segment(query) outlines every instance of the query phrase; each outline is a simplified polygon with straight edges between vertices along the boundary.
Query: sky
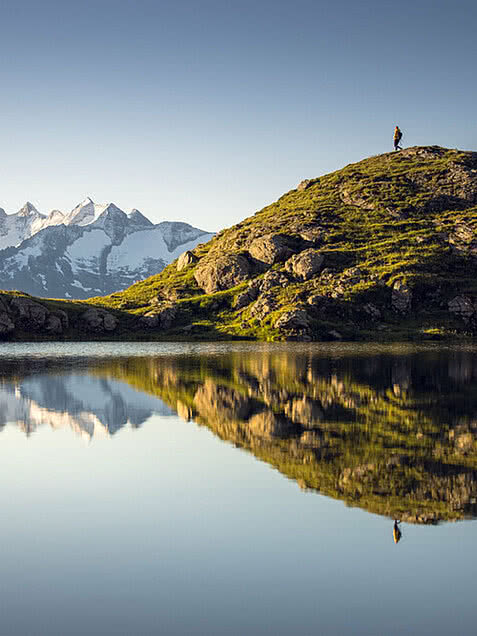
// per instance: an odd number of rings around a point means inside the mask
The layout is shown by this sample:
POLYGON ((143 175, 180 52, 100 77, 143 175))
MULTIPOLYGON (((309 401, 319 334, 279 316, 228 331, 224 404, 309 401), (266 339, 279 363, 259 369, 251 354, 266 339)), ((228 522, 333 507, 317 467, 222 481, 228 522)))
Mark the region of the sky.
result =
POLYGON ((153 221, 180 220, 211 232, 232 225, 277 199, 305 178, 316 177, 366 157, 392 150, 393 127, 400 124, 404 146, 437 144, 446 147, 477 150, 477 84, 475 80, 477 3, 467 0, 362 1, 350 0, 173 0, 60 0, 0 0, 0 205, 9 213, 17 211, 28 199, 44 213, 56 208, 67 212, 87 196, 100 203, 113 202, 126 211, 136 207, 153 221))

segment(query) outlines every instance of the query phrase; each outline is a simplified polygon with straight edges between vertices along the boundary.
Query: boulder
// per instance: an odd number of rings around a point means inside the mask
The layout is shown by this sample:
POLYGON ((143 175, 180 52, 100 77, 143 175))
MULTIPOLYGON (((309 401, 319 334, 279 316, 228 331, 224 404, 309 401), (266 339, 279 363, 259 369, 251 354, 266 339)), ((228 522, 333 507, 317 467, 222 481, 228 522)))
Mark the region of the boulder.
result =
POLYGON ((102 309, 92 307, 85 312, 80 316, 80 320, 84 329, 94 332, 110 332, 116 329, 118 322, 117 318, 108 312, 102 309))
POLYGON ((470 298, 463 295, 453 297, 448 303, 449 312, 453 314, 457 317, 462 319, 465 321, 469 320, 475 312, 475 308, 474 304, 470 298))
POLYGON ((231 254, 219 257, 215 260, 211 260, 199 264, 194 273, 195 280, 200 288, 207 293, 213 293, 217 291, 229 289, 248 279, 251 273, 252 269, 250 262, 244 255, 238 254, 231 254))
POLYGON ((0 336, 6 335, 10 333, 15 329, 15 325, 9 315, 5 312, 0 312, 0 336))
POLYGON ((324 257, 321 253, 311 247, 291 257, 285 264, 285 269, 298 278, 303 281, 308 280, 320 271, 324 261, 324 257))
POLYGON ((394 282, 392 290, 391 305, 393 310, 398 313, 403 314, 408 313, 411 307, 412 299, 412 292, 408 285, 403 281, 403 280, 399 279, 394 282))
POLYGON ((310 179, 304 179, 298 184, 297 189, 299 191, 303 191, 305 190, 312 185, 315 181, 316 180, 310 179))
POLYGON ((299 232, 300 237, 305 241, 315 244, 321 243, 324 240, 325 232, 323 228, 317 225, 304 225, 299 232))
POLYGON ((68 329, 69 325, 69 321, 68 316, 66 312, 62 310, 55 310, 50 312, 50 315, 59 318, 63 331, 68 329))
POLYGON ((262 293, 252 306, 250 310, 251 316, 261 321, 276 308, 276 301, 273 293, 271 291, 262 293))
POLYGON ((14 315, 16 324, 27 330, 41 330, 44 326, 49 312, 44 306, 26 297, 16 297, 11 300, 10 305, 10 310, 14 315))
POLYGON ((140 320, 141 325, 150 328, 158 328, 166 330, 171 327, 177 315, 177 306, 172 304, 164 305, 157 310, 150 311, 143 316, 140 320))
POLYGON ((260 292, 268 292, 273 288, 278 286, 283 287, 287 286, 290 282, 289 277, 282 272, 276 271, 268 271, 260 282, 260 292))
POLYGON ((61 319, 57 316, 50 314, 47 318, 45 322, 45 329, 48 333, 53 334, 61 334, 63 331, 63 327, 61 319))
POLYGON ((179 257, 176 265, 177 271, 180 271, 186 267, 195 264, 199 260, 191 251, 187 250, 182 254, 179 257))
POLYGON ((270 265, 287 260, 294 252, 289 246, 289 238, 280 234, 269 234, 253 240, 249 247, 249 252, 252 257, 261 262, 270 265))
POLYGON ((297 308, 292 310, 286 311, 280 315, 274 323, 274 327, 280 329, 307 329, 310 325, 310 319, 305 309, 297 308))
POLYGON ((259 292, 259 288, 255 285, 256 286, 249 286, 249 288, 244 291, 237 296, 234 302, 234 309, 238 310, 243 308, 247 306, 257 298, 259 292))

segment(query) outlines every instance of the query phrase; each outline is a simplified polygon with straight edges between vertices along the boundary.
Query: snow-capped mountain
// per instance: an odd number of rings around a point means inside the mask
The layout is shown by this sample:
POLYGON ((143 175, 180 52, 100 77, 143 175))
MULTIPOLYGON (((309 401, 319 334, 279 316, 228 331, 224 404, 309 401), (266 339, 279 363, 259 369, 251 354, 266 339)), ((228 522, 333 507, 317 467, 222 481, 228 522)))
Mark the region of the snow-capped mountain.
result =
POLYGON ((125 383, 116 380, 83 373, 53 374, 42 373, 17 380, 2 380, 0 387, 0 430, 7 424, 16 424, 29 435, 43 425, 49 425, 54 429, 67 427, 87 438, 100 435, 110 435, 127 425, 138 429, 151 415, 171 416, 175 413, 159 399, 136 390, 125 383))
POLYGON ((27 203, 18 213, 8 215, 0 207, 0 288, 7 290, 17 289, 40 297, 58 297, 82 299, 114 292, 127 287, 136 281, 158 273, 183 252, 209 240, 214 235, 180 222, 163 222, 154 224, 135 208, 128 215, 114 204, 100 205, 87 198, 66 215, 55 209, 47 215, 40 213, 31 203, 27 203))

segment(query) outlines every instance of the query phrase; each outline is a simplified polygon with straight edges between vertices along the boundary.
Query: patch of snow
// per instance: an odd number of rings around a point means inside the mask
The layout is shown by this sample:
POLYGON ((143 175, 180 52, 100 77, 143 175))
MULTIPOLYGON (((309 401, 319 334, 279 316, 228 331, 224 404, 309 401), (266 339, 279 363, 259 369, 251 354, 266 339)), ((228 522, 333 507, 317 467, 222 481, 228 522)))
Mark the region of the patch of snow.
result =
POLYGON ((112 243, 104 231, 98 229, 86 232, 78 239, 67 248, 65 254, 70 260, 73 272, 77 273, 81 270, 87 269, 95 273, 99 273, 100 256, 103 250, 112 243))

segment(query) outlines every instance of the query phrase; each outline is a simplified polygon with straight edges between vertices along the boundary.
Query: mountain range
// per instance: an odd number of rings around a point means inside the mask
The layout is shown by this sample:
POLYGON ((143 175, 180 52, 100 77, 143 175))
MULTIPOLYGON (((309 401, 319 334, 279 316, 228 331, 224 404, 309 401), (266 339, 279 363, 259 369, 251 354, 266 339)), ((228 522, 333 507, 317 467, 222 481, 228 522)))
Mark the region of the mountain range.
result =
POLYGON ((105 205, 96 203, 89 197, 67 214, 55 209, 47 215, 41 213, 29 201, 15 214, 8 214, 0 207, 0 288, 7 290, 19 290, 36 296, 79 299, 110 293, 126 288, 134 282, 158 273, 183 252, 209 240, 214 235, 181 222, 163 222, 154 224, 135 208, 128 215, 113 203, 105 205))

